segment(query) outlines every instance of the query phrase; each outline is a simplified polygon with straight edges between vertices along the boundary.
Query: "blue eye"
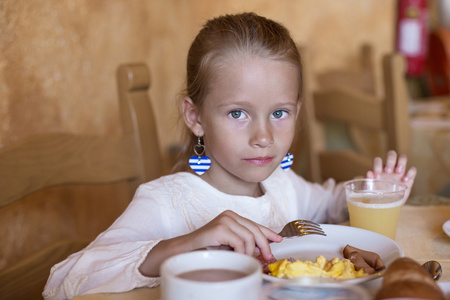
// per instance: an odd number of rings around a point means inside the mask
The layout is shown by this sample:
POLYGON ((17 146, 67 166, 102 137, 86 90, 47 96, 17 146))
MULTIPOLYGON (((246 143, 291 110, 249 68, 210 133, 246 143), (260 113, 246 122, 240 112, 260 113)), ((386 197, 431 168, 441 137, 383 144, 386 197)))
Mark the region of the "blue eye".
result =
POLYGON ((234 110, 236 111, 231 111, 229 114, 232 118, 237 119, 241 119, 245 117, 244 113, 243 112, 239 110, 234 110))
POLYGON ((287 112, 283 110, 278 110, 272 113, 273 118, 278 119, 284 118, 286 116, 287 112))

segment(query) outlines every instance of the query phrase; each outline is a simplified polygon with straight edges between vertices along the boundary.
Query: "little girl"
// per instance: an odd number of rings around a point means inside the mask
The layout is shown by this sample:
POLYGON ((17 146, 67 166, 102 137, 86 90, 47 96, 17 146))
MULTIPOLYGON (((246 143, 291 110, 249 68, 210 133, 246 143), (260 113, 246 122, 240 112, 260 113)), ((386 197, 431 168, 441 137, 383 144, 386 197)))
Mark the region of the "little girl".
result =
MULTIPOLYGON (((298 50, 287 29, 277 23, 252 13, 218 17, 207 22, 190 47, 187 62, 187 89, 182 104, 184 120, 190 133, 187 151, 191 152, 184 162, 192 166, 192 170, 176 173, 141 185, 129 206, 110 228, 101 234, 86 248, 53 267, 43 295, 48 299, 63 299, 89 293, 121 292, 144 286, 153 287, 159 284, 159 267, 165 259, 176 254, 203 248, 225 246, 248 255, 262 254, 266 260, 273 259, 268 241, 279 242, 283 239, 272 231, 295 219, 307 219, 321 223, 334 223, 348 220, 344 189, 330 178, 322 185, 307 182, 291 170, 279 167, 288 152, 295 134, 295 126, 301 105, 302 69, 298 50)), ((374 170, 367 173, 370 178, 390 178, 404 181, 411 189, 416 173, 415 167, 405 171, 407 159, 390 150, 384 167, 380 158, 374 159, 374 170)))

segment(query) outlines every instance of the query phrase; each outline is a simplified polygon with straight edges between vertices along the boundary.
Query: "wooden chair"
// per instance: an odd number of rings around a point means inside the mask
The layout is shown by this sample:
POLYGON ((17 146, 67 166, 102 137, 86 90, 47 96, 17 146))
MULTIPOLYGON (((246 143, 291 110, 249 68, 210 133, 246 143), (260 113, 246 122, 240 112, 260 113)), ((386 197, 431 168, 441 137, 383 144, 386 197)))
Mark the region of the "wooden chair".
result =
POLYGON ((359 49, 358 64, 357 69, 352 71, 339 69, 335 70, 329 70, 325 72, 317 74, 316 78, 318 86, 327 88, 339 86, 350 86, 372 94, 379 94, 379 86, 376 75, 375 66, 375 52, 372 45, 364 42, 359 49))
POLYGON ((34 137, 19 144, 0 150, 0 297, 4 299, 42 299, 42 292, 49 275, 50 268, 72 253, 82 249, 96 236, 113 222, 127 206, 139 184, 156 178, 164 174, 153 113, 148 94, 150 79, 149 72, 145 64, 130 64, 119 66, 117 76, 121 116, 123 123, 123 135, 116 137, 95 136, 54 133, 34 137))
POLYGON ((404 58, 398 54, 390 54, 383 57, 382 62, 382 67, 384 86, 384 93, 383 97, 376 96, 375 94, 350 85, 336 85, 332 87, 311 91, 311 72, 307 63, 308 59, 308 52, 304 48, 302 52, 305 63, 304 68, 304 88, 302 116, 303 124, 298 143, 302 143, 305 147, 306 161, 306 179, 316 182, 321 182, 328 178, 333 178, 339 181, 349 180, 357 176, 364 176, 366 172, 372 168, 373 158, 352 149, 331 150, 327 147, 325 139, 325 124, 332 126, 337 122, 353 127, 361 127, 370 134, 374 131, 379 132, 383 139, 383 147, 385 151, 392 149, 400 153, 408 154, 410 141, 410 130, 408 104, 409 98, 406 83, 404 76, 405 64, 404 58))

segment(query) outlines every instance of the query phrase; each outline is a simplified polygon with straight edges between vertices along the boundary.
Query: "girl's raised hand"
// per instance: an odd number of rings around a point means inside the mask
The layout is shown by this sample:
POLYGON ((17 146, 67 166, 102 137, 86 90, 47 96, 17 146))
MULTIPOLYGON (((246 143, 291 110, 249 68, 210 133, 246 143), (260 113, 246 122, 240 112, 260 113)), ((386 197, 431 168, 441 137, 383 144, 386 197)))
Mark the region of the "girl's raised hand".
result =
POLYGON ((415 167, 411 167, 406 172, 407 159, 406 155, 402 154, 398 156, 396 152, 392 150, 387 152, 386 162, 383 166, 383 161, 380 157, 376 157, 373 162, 373 171, 368 171, 366 177, 369 178, 386 179, 397 180, 402 182, 406 184, 408 188, 405 194, 405 199, 407 199, 409 195, 414 182, 417 171, 415 167))
POLYGON ((249 255, 262 254, 265 259, 269 260, 273 258, 269 244, 269 240, 275 242, 281 242, 282 237, 268 228, 258 224, 235 213, 235 212, 227 210, 222 213, 202 227, 189 234, 190 240, 193 244, 193 248, 220 247, 230 247, 236 252, 249 255))

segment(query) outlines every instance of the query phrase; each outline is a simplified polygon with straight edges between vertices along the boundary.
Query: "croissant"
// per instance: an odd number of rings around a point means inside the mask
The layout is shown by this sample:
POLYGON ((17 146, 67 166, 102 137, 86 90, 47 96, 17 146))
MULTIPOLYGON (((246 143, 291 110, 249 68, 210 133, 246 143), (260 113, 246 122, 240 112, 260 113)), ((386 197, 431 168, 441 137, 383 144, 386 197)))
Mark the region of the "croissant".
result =
POLYGON ((378 300, 403 297, 419 299, 441 300, 445 300, 445 296, 437 283, 436 283, 428 272, 422 268, 420 264, 411 258, 403 257, 395 260, 387 269, 384 275, 382 286, 375 296, 374 300, 378 300))

